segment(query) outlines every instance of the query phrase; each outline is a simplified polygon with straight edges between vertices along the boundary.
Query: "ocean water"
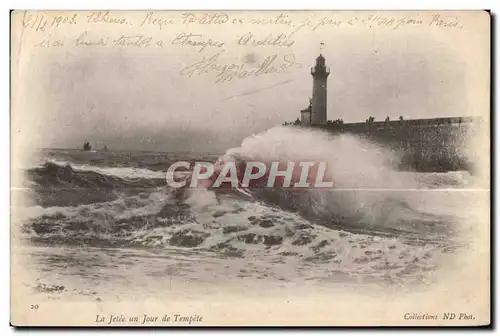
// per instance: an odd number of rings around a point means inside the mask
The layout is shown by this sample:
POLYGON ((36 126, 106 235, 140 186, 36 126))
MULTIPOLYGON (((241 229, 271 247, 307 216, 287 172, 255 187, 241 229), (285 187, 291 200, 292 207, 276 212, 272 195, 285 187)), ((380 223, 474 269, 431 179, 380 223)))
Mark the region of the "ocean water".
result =
POLYGON ((424 173, 396 171, 396 155, 379 146, 349 135, 335 136, 320 132, 278 127, 246 139, 240 146, 219 154, 193 153, 58 150, 54 149, 39 150, 31 162, 19 167, 24 177, 18 185, 13 185, 14 203, 11 230, 20 243, 15 251, 23 259, 30 277, 21 280, 26 289, 50 299, 66 298, 103 301, 133 297, 142 298, 168 294, 188 297, 197 295, 192 288, 205 293, 220 293, 230 288, 264 291, 277 287, 308 285, 315 286, 417 286, 430 284, 449 255, 468 248, 467 234, 478 222, 474 209, 485 194, 470 172, 424 173), (298 192, 279 188, 251 190, 251 197, 232 190, 216 195, 216 191, 200 188, 186 190, 179 198, 179 191, 166 185, 165 172, 173 161, 217 161, 236 157, 241 160, 283 161, 314 160, 328 162, 328 172, 335 186, 328 190, 309 189, 298 192))

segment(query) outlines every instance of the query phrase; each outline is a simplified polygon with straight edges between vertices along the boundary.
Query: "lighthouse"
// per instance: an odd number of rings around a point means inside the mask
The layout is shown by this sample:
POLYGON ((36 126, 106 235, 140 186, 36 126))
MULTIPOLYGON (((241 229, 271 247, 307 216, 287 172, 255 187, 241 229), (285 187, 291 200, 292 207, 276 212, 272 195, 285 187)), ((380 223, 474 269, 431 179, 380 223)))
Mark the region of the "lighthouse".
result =
POLYGON ((313 78, 313 93, 311 103, 311 109, 310 124, 315 125, 327 122, 327 79, 330 72, 329 68, 325 64, 325 58, 320 54, 316 59, 316 63, 314 67, 311 68, 311 74, 313 78))

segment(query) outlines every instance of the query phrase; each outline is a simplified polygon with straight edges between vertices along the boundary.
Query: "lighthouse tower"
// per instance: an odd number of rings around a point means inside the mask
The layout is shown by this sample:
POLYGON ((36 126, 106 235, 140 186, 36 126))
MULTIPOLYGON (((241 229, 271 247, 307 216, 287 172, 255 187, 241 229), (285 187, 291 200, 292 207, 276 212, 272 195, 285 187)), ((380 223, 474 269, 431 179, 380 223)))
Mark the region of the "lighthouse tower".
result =
POLYGON ((327 119, 327 79, 330 73, 329 68, 325 66, 325 59, 321 54, 317 57, 315 66, 311 68, 311 74, 313 78, 313 91, 310 124, 315 125, 325 123, 327 119))

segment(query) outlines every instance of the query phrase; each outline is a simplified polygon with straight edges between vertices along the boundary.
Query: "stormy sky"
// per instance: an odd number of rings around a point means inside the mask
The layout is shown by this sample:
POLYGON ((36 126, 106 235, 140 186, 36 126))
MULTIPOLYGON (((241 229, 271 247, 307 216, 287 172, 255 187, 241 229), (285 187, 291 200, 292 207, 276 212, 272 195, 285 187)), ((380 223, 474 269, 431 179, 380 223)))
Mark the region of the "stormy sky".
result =
MULTIPOLYGON (((295 43, 288 47, 237 46, 236 39, 249 31, 259 39, 288 30, 271 30, 267 27, 243 27, 232 32, 218 27, 207 30, 177 27, 151 31, 168 43, 163 47, 138 48, 134 47, 76 47, 67 41, 64 47, 30 48, 23 55, 22 78, 24 83, 19 100, 18 125, 25 125, 22 132, 28 132, 38 147, 67 148, 80 147, 86 139, 98 148, 106 145, 110 148, 122 149, 170 151, 221 151, 238 145, 247 136, 297 118, 307 105, 312 92, 312 78, 309 70, 320 51, 320 42, 324 43, 322 51, 331 73, 328 79, 328 119, 342 118, 346 122, 360 122, 373 115, 377 121, 402 116, 406 119, 451 116, 477 115, 482 112, 472 107, 469 88, 482 79, 474 77, 474 69, 482 58, 466 57, 463 51, 475 46, 457 46, 451 38, 421 29, 358 29, 322 28, 315 31, 301 31, 290 38, 295 43), (289 67, 279 73, 262 74, 217 83, 216 73, 182 70, 218 54, 216 64, 241 64, 247 70, 257 69, 266 59, 275 55, 272 66, 284 65, 289 67), (192 45, 171 45, 172 38, 185 30, 225 43, 222 47, 208 47, 201 51, 192 45)), ((84 31, 81 27, 72 31, 51 32, 50 39, 61 36, 72 41, 84 31)), ((96 41, 101 36, 120 36, 113 33, 99 34, 100 26, 92 26, 85 39, 96 41)), ((30 41, 39 41, 41 34, 32 36, 30 41)), ((475 42, 473 33, 467 41, 475 42)))

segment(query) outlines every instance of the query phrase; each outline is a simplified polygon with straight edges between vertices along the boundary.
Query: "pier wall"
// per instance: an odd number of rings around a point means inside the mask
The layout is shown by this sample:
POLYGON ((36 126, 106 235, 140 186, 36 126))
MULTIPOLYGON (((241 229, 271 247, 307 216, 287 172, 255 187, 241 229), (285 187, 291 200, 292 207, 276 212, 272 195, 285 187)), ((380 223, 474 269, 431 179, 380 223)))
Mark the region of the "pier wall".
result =
POLYGON ((476 118, 444 118, 371 122, 342 124, 330 123, 307 127, 314 127, 326 130, 333 133, 347 133, 354 134, 389 148, 399 156, 400 160, 397 168, 406 171, 435 172, 442 172, 464 170, 471 170, 475 157, 470 145, 471 139, 479 129, 478 124, 483 121, 476 118))

